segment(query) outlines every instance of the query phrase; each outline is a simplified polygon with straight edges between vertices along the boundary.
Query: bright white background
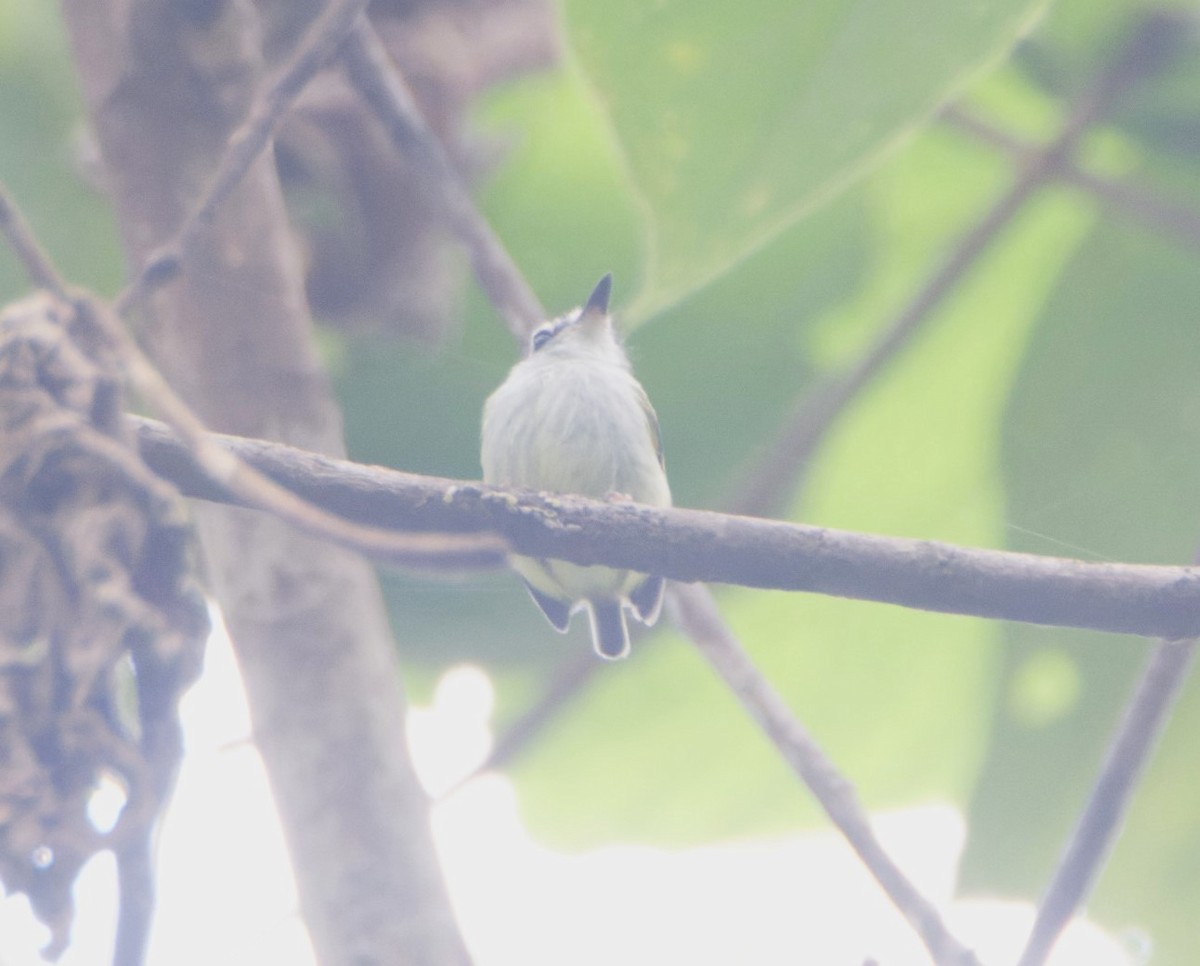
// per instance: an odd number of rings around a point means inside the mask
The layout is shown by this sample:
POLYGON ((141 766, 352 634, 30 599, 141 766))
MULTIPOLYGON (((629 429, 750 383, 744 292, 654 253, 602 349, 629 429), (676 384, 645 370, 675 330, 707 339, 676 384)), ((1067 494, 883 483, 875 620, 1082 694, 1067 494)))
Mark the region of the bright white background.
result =
MULTIPOLYGON (((837 835, 827 830, 677 851, 615 846, 580 854, 560 854, 538 844, 521 824, 514 787, 500 775, 488 775, 471 783, 437 806, 433 822, 457 911, 479 966, 609 966, 829 964, 859 966, 872 956, 881 966, 912 966, 929 962, 916 939, 837 835)), ((219 632, 210 644, 204 675, 182 703, 188 753, 158 843, 160 897, 149 960, 153 966, 312 964, 312 954, 297 915, 294 888, 261 762, 251 742, 245 700, 228 640, 219 632)), ((978 901, 948 905, 965 831, 961 814, 946 805, 933 805, 874 817, 883 842, 926 894, 944 906, 959 937, 975 944, 985 964, 1013 963, 1032 919, 1032 908, 1017 902, 978 901)), ((412 711, 411 740, 419 771, 431 791, 447 787, 487 753, 492 687, 482 670, 463 666, 445 674, 430 707, 412 711)), ((77 887, 78 913, 73 944, 59 962, 64 966, 108 966, 115 908, 112 861, 104 855, 87 867, 77 887)), ((1054 966, 1124 966, 1146 960, 1149 946, 1133 928, 1114 939, 1086 922, 1077 922, 1055 950, 1054 966)), ((31 918, 23 897, 0 899, 0 966, 36 966, 46 934, 31 918)), ((99 793, 95 805, 99 814, 118 796, 99 793)))

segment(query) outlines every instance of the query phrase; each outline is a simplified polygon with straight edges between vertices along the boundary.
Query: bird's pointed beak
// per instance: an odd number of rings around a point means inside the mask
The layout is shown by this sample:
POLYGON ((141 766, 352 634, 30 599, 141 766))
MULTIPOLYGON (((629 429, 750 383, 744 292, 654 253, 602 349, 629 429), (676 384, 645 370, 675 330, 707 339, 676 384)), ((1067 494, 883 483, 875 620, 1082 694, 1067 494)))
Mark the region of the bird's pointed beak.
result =
POLYGON ((602 317, 607 316, 612 286, 612 273, 606 273, 598 282, 588 299, 583 310, 583 315, 588 316, 598 315, 602 317))

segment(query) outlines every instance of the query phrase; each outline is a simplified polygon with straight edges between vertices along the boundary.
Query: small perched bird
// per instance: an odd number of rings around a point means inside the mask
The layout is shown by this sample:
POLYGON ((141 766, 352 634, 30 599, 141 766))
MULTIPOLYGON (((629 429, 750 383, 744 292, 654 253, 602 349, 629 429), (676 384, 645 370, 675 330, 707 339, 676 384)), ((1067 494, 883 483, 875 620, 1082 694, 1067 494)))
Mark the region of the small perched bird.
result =
MULTIPOLYGON (((653 506, 670 506, 671 498, 663 460, 657 418, 641 385, 635 378, 608 311, 612 276, 603 276, 584 305, 546 323, 533 333, 529 355, 513 367, 504 383, 488 398, 483 411, 481 458, 484 480, 495 485, 583 495, 595 498, 622 497, 653 506)), ((587 609, 595 648, 602 657, 616 659, 628 655, 629 641, 624 611, 627 607, 643 624, 654 624, 662 607, 664 578, 602 566, 583 566, 557 560, 514 557, 512 562, 538 606, 556 629, 565 632, 574 611, 587 609)))

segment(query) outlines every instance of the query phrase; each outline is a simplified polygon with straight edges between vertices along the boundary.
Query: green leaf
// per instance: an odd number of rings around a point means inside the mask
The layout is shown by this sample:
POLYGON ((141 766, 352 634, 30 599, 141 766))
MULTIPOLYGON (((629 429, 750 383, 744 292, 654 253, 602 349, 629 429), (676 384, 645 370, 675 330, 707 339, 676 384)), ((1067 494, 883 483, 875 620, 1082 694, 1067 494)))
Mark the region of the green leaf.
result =
MULTIPOLYGON (((1015 549, 1088 558, 1179 563, 1190 559, 1200 538, 1197 495, 1200 491, 1200 336, 1196 312, 1200 291, 1194 248, 1183 248, 1114 212, 1072 260, 1040 319, 1004 421, 1009 543, 1015 549)), ((1043 889, 1085 802, 1151 645, 1130 638, 1009 625, 994 738, 970 811, 970 835, 961 873, 964 888, 1037 896, 1043 889)), ((1141 784, 1087 909, 1090 916, 1111 929, 1143 932, 1158 962, 1188 962, 1195 956, 1194 910, 1200 901, 1200 834, 1193 734, 1200 718, 1200 698, 1194 680, 1185 690, 1141 784)), ((1198 64, 1193 52, 1122 97, 1107 135, 1105 163, 1119 156, 1122 176, 1166 200, 1195 198, 1200 188, 1200 166, 1196 165, 1194 111, 1198 64)), ((1022 63, 1052 91, 1085 89, 1114 48, 1114 39, 1150 6, 1135 0, 1059 0, 1022 63)))
MULTIPOLYGON (((1181 564, 1191 558, 1200 539, 1200 332, 1197 322, 1200 288, 1194 252, 1120 222, 1110 220, 1095 233, 1066 272, 1039 326, 1005 420, 1010 543, 1015 549, 1115 560, 1181 564)), ((1012 625, 994 747, 972 807, 972 836, 963 871, 969 886, 1040 892, 1082 807, 1149 646, 1135 639, 1012 625), (1060 678, 1068 666, 1075 695, 1048 714, 1029 714, 1031 692, 1055 686, 1046 676, 1060 678)), ((1200 694, 1189 688, 1144 788, 1137 793, 1124 831, 1089 910, 1114 928, 1135 924, 1148 931, 1162 962, 1187 961, 1194 952, 1194 910, 1200 902, 1200 878, 1195 875, 1200 848, 1192 725, 1200 714, 1200 694)))
POLYGON ((582 302, 604 271, 615 273, 614 304, 621 310, 636 290, 642 269, 639 254, 637 214, 617 152, 577 70, 566 70, 530 78, 490 97, 480 115, 481 126, 495 138, 505 141, 508 152, 504 162, 485 189, 484 200, 487 216, 550 313, 556 314, 582 302))
POLYGON ((846 3, 842 0, 754 0, 737 4, 719 3, 566 0, 567 26, 572 45, 608 117, 643 205, 648 254, 647 280, 633 314, 649 316, 713 279, 854 180, 920 124, 982 66, 999 59, 1045 5, 1041 0, 995 0, 966 4, 951 0, 922 0, 901 4, 846 3))
MULTIPOLYGON (((1063 195, 1050 195, 1032 207, 915 344, 846 416, 813 469, 810 491, 796 516, 818 523, 995 546, 1003 537, 1003 495, 996 483, 999 460, 995 433, 1029 330, 1062 265, 1090 222, 1090 212, 1063 195)), ((729 591, 721 596, 722 609, 769 679, 872 806, 909 804, 932 796, 966 801, 987 751, 995 700, 1000 629, 987 622, 800 595, 729 591)), ((611 838, 679 842, 773 830, 819 818, 816 808, 735 701, 694 654, 673 639, 639 651, 627 667, 603 670, 600 682, 565 715, 516 772, 527 819, 546 837, 575 845, 611 838)), ((859 250, 869 272, 843 276, 842 297, 790 335, 775 332, 776 353, 787 354, 816 340, 829 357, 851 356, 924 278, 933 259, 995 194, 1004 166, 947 131, 933 131, 836 208, 868 214, 877 236, 859 250)), ((763 364, 759 374, 725 377, 720 356, 702 352, 686 369, 698 407, 719 377, 734 385, 717 402, 739 410, 748 396, 776 397, 787 384, 786 368, 763 364)), ((723 425, 714 410, 690 423, 690 432, 718 436, 723 425)), ((666 336, 673 327, 666 317, 644 334, 647 341, 666 336)), ((815 249, 803 270, 820 277, 826 264, 815 249)), ((709 474, 727 473, 722 456, 709 461, 709 474)), ((738 342, 726 358, 736 364, 744 347, 738 342)), ((844 257, 830 250, 832 272, 844 257)), ((809 378, 793 368, 793 381, 809 378)))

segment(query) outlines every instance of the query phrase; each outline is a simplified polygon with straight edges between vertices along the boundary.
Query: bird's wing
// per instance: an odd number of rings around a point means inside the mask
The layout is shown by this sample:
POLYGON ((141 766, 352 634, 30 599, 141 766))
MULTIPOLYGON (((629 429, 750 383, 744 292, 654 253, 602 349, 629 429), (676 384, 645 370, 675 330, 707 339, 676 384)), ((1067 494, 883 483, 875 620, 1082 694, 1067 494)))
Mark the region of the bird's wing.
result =
POLYGON ((638 384, 639 402, 647 420, 647 424, 660 466, 665 470, 665 459, 662 444, 659 422, 655 412, 644 389, 638 384))

